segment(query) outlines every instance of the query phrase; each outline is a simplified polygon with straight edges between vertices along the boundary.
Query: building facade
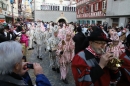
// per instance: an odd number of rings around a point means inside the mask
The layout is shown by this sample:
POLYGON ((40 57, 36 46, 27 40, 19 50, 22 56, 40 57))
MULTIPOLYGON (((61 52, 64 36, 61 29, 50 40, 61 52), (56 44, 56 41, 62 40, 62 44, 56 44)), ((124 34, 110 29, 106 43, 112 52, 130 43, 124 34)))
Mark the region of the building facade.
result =
MULTIPOLYGON (((3 18, 2 18, 1 22, 5 21, 8 22, 15 22, 16 18, 17 20, 18 14, 18 0, 0 0, 0 15, 3 17, 4 16, 4 18, 3 18), (9 2, 12 1, 14 2, 13 5, 9 2)), ((1 18, 1 17, 0 16, 0 18, 1 18)))
POLYGON ((35 21, 39 20, 47 22, 53 21, 56 22, 67 22, 65 23, 73 22, 77 22, 76 15, 76 4, 75 0, 34 0, 33 4, 34 2, 34 5, 32 7, 34 11, 34 17, 35 21))
POLYGON ((77 19, 80 24, 103 24, 106 20, 105 15, 106 17, 106 10, 107 0, 75 0, 77 1, 76 8, 77 19))
POLYGON ((128 22, 129 20, 130 22, 130 8, 129 10, 130 4, 130 0, 108 0, 107 3, 106 18, 107 23, 108 21, 109 26, 117 27, 115 26, 121 27, 121 26, 125 27, 128 22))

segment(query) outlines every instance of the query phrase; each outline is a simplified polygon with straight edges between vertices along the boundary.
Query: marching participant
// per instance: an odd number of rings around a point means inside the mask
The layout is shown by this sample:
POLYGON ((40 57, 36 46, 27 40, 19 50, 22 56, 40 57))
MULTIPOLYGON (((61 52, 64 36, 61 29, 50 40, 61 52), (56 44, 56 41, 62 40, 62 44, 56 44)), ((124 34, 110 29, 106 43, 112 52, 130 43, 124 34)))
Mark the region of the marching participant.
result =
POLYGON ((113 57, 118 58, 119 58, 119 57, 125 50, 125 48, 121 41, 119 39, 118 33, 117 32, 113 32, 111 35, 111 38, 110 38, 112 41, 107 48, 107 50, 105 51, 109 52, 113 52, 113 57))
POLYGON ((37 58, 41 60, 42 60, 42 51, 41 50, 43 42, 43 32, 41 30, 41 23, 39 22, 38 21, 37 25, 34 35, 34 42, 36 45, 36 50, 37 58))
POLYGON ((61 39, 63 40, 59 43, 58 47, 57 54, 59 58, 60 70, 61 74, 61 78, 65 84, 68 84, 68 82, 66 78, 69 70, 69 67, 74 55, 74 43, 72 39, 72 33, 68 31, 67 31, 65 39, 61 39))
POLYGON ((28 32, 29 40, 29 49, 27 50, 31 50, 34 49, 33 46, 34 33, 35 27, 34 23, 32 21, 30 28, 28 32))
MULTIPOLYGON (((46 46, 47 46, 47 42, 50 37, 51 37, 52 33, 50 32, 50 28, 49 28, 43 33, 44 37, 44 42, 45 46, 46 46)), ((46 47, 45 47, 45 51, 46 51, 46 47)))
POLYGON ((53 30, 52 37, 49 38, 47 42, 47 50, 49 51, 50 65, 51 66, 53 71, 55 71, 59 72, 58 61, 57 62, 58 58, 56 56, 56 51, 58 47, 58 45, 60 41, 61 40, 57 37, 58 31, 58 29, 55 25, 55 29, 51 29, 53 30))

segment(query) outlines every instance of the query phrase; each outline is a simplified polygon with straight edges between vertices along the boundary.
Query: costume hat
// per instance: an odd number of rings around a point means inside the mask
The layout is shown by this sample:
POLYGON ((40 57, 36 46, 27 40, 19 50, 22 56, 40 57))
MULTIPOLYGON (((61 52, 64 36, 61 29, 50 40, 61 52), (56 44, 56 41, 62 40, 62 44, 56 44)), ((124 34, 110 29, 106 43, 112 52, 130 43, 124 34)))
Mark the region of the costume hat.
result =
POLYGON ((102 41, 111 42, 111 39, 107 38, 103 31, 99 28, 96 26, 92 27, 93 28, 97 28, 90 34, 89 38, 88 36, 89 41, 102 41))

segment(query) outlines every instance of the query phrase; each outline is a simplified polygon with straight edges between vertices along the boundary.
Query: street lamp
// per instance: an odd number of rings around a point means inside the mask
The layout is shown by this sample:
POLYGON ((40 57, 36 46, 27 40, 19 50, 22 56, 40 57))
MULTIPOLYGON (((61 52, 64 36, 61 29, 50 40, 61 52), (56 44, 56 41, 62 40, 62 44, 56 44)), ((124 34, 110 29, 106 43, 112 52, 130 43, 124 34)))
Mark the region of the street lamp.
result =
POLYGON ((13 16, 13 10, 14 6, 13 8, 14 0, 10 0, 10 2, 12 5, 12 25, 14 23, 13 16))

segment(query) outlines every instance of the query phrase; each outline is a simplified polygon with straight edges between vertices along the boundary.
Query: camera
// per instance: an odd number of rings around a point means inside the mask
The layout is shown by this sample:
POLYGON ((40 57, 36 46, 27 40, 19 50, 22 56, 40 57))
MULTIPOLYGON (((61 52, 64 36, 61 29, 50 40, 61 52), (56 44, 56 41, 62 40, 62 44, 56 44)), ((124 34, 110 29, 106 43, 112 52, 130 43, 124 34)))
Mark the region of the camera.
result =
POLYGON ((27 64, 27 68, 32 69, 34 69, 33 64, 27 64))

